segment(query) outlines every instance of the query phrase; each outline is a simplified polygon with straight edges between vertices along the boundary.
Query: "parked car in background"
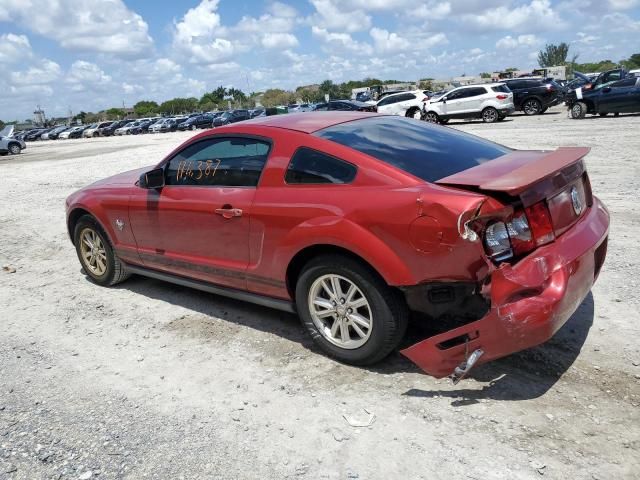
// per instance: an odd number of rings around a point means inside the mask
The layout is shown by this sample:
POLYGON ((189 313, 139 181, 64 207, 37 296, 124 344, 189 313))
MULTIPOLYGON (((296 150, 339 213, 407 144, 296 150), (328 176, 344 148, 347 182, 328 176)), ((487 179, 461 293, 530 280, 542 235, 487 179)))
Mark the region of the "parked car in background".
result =
POLYGON ((41 135, 46 132, 52 129, 48 128, 41 128, 39 129, 35 129, 30 131, 29 133, 24 136, 24 140, 27 141, 34 141, 39 140, 41 135))
POLYGON ((513 95, 504 83, 492 83, 459 87, 451 90, 439 97, 432 97, 424 106, 422 119, 432 123, 446 123, 451 119, 459 119, 480 118, 487 123, 502 121, 508 115, 514 111, 513 95))
POLYGON ((204 113, 192 117, 179 124, 178 127, 179 130, 195 130, 201 128, 211 128, 213 125, 214 115, 211 113, 204 113))
POLYGON ((304 103, 300 104, 292 104, 288 105, 288 109, 289 113, 294 113, 307 112, 312 110, 311 105, 308 103, 304 103))
POLYGON ((131 127, 128 132, 130 134, 136 135, 141 134, 148 133, 148 130, 152 123, 156 123, 152 120, 148 119, 142 119, 137 122, 137 124, 131 127))
POLYGON ((121 121, 116 121, 105 127, 100 128, 99 131, 99 135, 102 136, 113 136, 116 129, 117 129, 125 125, 131 121, 132 120, 119 120, 121 121))
POLYGON ((104 121, 106 122, 101 122, 97 123, 94 127, 87 129, 83 132, 83 137, 88 138, 94 137, 95 136, 99 136, 99 130, 103 128, 107 127, 113 123, 112 121, 104 121))
POLYGON ((14 154, 12 155, 20 154, 22 150, 26 148, 26 144, 24 140, 14 137, 13 134, 15 130, 15 127, 11 125, 12 126, 7 126, 0 131, 0 155, 14 154))
POLYGON ((364 92, 357 92, 355 98, 356 101, 365 102, 371 101, 372 97, 371 92, 367 91, 362 91, 364 92))
MULTIPOLYGON (((594 81, 567 93, 565 97, 565 101, 569 109, 571 118, 582 119, 588 114, 605 116, 611 113, 617 116, 621 113, 640 113, 640 78, 625 72, 623 74, 606 76, 603 81, 594 81)), ((577 71, 575 75, 581 75, 577 71)))
POLYGON ((74 126, 76 127, 71 127, 66 130, 58 134, 58 139, 66 139, 73 138, 70 136, 74 133, 83 131, 84 127, 80 126, 74 126))
POLYGON ((152 166, 123 173, 85 187, 66 198, 66 226, 86 277, 98 285, 111 286, 137 274, 296 313, 312 339, 325 354, 352 365, 369 365, 383 360, 403 342, 410 312, 418 312, 430 335, 401 352, 430 375, 460 379, 474 366, 544 343, 554 335, 587 297, 605 261, 610 213, 592 192, 584 160, 589 148, 567 147, 552 151, 514 150, 459 131, 401 117, 357 112, 326 113, 271 116, 207 131, 191 138, 152 166))
POLYGON ((357 101, 353 100, 332 100, 327 103, 327 110, 332 111, 354 111, 371 112, 375 112, 376 106, 371 104, 357 101))
POLYGON ((250 118, 248 110, 244 109, 238 109, 225 112, 221 115, 213 120, 213 126, 216 127, 233 123, 239 122, 250 118))
POLYGON ((253 109, 249 110, 249 112, 250 118, 254 118, 266 115, 266 111, 264 107, 260 107, 253 109))
POLYGON ((114 132, 114 135, 118 136, 131 134, 130 133, 130 129, 137 127, 139 125, 140 121, 136 120, 137 121, 130 121, 121 127, 116 129, 114 132))
POLYGON ((328 103, 322 102, 312 105, 312 111, 326 111, 328 106, 328 103))
POLYGON ((425 95, 420 89, 415 91, 402 92, 388 95, 376 103, 376 111, 380 113, 404 116, 419 119, 421 118, 424 103, 429 100, 429 96, 425 95))
POLYGON ((65 125, 61 125, 63 126, 56 126, 56 127, 52 129, 47 131, 40 136, 41 140, 53 140, 57 139, 58 134, 67 129, 69 128, 65 125))
POLYGON ((527 115, 531 115, 542 114, 549 108, 561 102, 563 95, 563 87, 557 83, 553 79, 531 78, 517 78, 504 80, 505 84, 513 94, 513 101, 515 110, 522 111, 527 115))

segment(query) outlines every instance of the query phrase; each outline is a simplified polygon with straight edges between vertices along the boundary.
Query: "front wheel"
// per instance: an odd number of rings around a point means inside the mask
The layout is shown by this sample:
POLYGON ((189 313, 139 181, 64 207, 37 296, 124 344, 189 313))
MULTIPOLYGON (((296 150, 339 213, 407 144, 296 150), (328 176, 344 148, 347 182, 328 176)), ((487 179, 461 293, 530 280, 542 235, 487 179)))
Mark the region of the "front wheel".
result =
POLYGON ((585 118, 587 111, 587 105, 583 102, 576 102, 575 104, 571 106, 570 113, 571 118, 574 119, 581 119, 585 118))
POLYGON ((74 241, 77 254, 84 271, 92 281, 101 286, 112 286, 125 280, 129 276, 123 264, 117 257, 106 235, 103 230, 94 218, 89 215, 84 215, 78 221, 74 230, 74 241))
POLYGON ((499 117, 498 111, 495 108, 491 107, 486 107, 482 112, 482 118, 485 123, 493 123, 497 121, 499 117))
POLYGON ((426 122, 433 123, 437 123, 439 122, 439 118, 436 112, 428 112, 424 115, 424 119, 426 122))
POLYGON ((412 108, 406 111, 405 116, 408 118, 421 119, 422 114, 419 108, 415 107, 412 108))
POLYGON ((21 153, 21 149, 19 144, 13 143, 9 146, 9 152, 14 155, 19 154, 21 153))
POLYGON ((540 114, 542 110, 542 106, 540 102, 536 99, 529 99, 525 101, 523 106, 523 110, 526 115, 535 115, 540 114))
POLYGON ((344 256, 327 255, 316 258, 305 267, 296 285, 296 305, 301 321, 316 343, 327 355, 343 362, 355 365, 370 365, 383 359, 397 347, 402 339, 406 330, 408 318, 408 309, 400 293, 392 289, 372 271, 360 262, 344 256))

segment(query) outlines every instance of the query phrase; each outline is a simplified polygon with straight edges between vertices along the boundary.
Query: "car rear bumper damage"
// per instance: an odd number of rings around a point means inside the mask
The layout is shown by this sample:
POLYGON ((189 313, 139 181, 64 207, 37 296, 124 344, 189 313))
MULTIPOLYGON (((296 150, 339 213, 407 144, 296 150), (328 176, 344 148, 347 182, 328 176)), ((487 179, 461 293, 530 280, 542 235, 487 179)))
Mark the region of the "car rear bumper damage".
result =
POLYGON ((467 361, 478 365, 543 343, 551 338, 568 320, 588 294, 598 274, 606 256, 609 215, 603 204, 594 196, 593 205, 573 227, 550 244, 539 248, 527 257, 512 265, 505 263, 494 269, 483 289, 491 304, 489 311, 480 319, 426 339, 400 352, 430 375, 440 378, 450 375, 456 380, 465 375, 470 368, 467 361))

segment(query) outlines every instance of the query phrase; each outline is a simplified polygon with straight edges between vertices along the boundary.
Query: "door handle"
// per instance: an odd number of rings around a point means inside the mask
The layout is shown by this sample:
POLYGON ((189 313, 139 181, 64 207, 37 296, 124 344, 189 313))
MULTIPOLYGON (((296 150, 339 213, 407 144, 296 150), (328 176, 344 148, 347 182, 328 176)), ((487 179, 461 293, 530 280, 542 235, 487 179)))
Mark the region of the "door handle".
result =
POLYGON ((225 207, 221 208, 215 209, 215 213, 220 215, 224 218, 226 219, 230 219, 236 217, 241 217, 243 213, 242 209, 234 208, 228 207, 230 208, 223 208, 225 207))

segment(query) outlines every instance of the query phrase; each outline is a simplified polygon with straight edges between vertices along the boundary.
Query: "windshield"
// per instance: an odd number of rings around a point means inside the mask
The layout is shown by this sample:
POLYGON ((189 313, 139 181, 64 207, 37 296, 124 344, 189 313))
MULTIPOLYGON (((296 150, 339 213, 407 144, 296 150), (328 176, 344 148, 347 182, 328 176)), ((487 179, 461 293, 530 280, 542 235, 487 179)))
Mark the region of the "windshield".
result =
POLYGON ((473 167, 509 153, 511 149, 477 137, 452 129, 429 124, 424 122, 397 116, 378 116, 339 124, 317 131, 314 135, 354 149, 378 159, 428 182, 433 182, 448 176, 473 167))

